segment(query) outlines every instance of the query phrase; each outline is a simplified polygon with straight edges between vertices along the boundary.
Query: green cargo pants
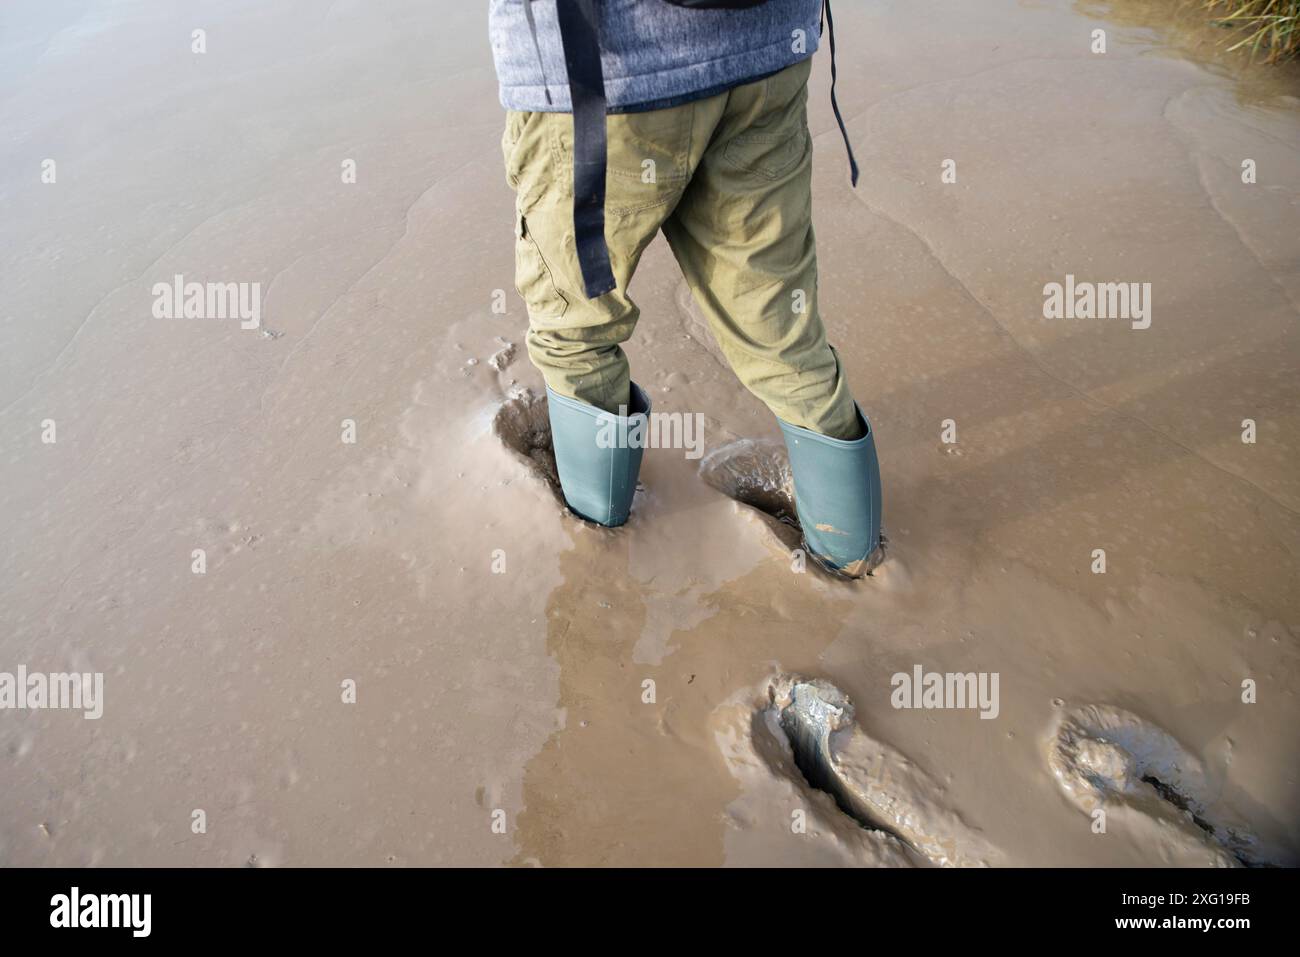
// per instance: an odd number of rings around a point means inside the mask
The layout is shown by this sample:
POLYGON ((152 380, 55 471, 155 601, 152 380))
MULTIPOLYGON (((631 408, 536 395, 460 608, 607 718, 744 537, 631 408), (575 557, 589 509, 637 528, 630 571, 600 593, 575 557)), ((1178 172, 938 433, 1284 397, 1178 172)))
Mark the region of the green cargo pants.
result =
POLYGON ((572 115, 565 113, 509 111, 503 142, 508 182, 516 193, 516 287, 529 312, 528 352, 552 390, 614 413, 629 401, 629 367, 621 345, 632 336, 640 312, 626 292, 644 250, 661 228, 721 350, 742 382, 782 420, 835 438, 852 439, 860 434, 853 402, 835 351, 827 342, 818 311, 816 252, 811 216, 811 142, 806 123, 806 88, 811 60, 805 60, 770 77, 673 108, 608 116, 606 235, 616 289, 591 301, 584 297, 573 227, 572 115))

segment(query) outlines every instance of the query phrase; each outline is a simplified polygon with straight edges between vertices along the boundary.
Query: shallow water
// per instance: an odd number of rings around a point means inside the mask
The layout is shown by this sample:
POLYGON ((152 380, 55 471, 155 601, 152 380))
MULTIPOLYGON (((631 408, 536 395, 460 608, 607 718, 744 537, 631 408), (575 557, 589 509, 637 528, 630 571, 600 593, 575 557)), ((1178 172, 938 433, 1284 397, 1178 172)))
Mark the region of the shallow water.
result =
MULTIPOLYGON (((1300 300, 1300 103, 1294 70, 1249 70, 1151 19, 1152 4, 894 1, 837 7, 840 93, 864 175, 851 191, 820 57, 810 98, 822 310, 857 397, 878 431, 891 555, 871 580, 852 585, 800 570, 769 520, 708 483, 681 451, 650 450, 629 525, 615 532, 574 521, 531 466, 546 445, 525 414, 512 450, 497 425, 502 404, 542 385, 521 352, 526 319, 512 288, 511 199, 499 164, 501 123, 482 12, 471 4, 387 3, 86 3, 9 3, 0 15, 0 249, 0 469, 0 670, 104 672, 104 717, 52 710, 0 712, 0 861, 10 864, 1217 864, 1226 852, 1143 777, 1190 793, 1200 819, 1248 834, 1253 860, 1297 862, 1300 507, 1296 323, 1300 300), (854 703, 840 752, 846 774, 912 843, 866 829, 803 778, 771 717, 772 687, 791 674, 827 680, 854 703), (1096 728, 1099 716, 1131 715, 1142 735, 1198 762, 1192 784, 1147 770, 1092 795, 1107 811, 1105 832, 1058 773, 1063 728, 1096 728), (229 319, 155 319, 153 286, 174 278, 262 284, 260 329, 229 319), (1122 319, 1043 319, 1044 285, 1079 281, 1151 283, 1150 328, 1122 319), (921 673, 999 675, 997 717, 968 708, 895 707, 894 677, 921 673), (191 30, 207 28, 207 53, 191 53, 191 30), (1091 53, 1092 30, 1107 30, 1107 53, 1091 53)), ((628 353, 657 410, 705 413, 707 449, 780 438, 773 418, 734 382, 690 304, 665 246, 654 243, 633 286, 645 314, 628 353)), ((1124 754, 1085 742, 1088 756, 1128 769, 1124 754)))

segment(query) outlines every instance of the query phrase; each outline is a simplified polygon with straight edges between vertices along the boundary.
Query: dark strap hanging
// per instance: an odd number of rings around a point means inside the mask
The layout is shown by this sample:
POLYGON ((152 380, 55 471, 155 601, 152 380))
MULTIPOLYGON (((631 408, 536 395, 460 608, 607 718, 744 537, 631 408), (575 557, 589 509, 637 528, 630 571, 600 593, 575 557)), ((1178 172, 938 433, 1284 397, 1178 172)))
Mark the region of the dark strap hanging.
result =
POLYGON ((848 132, 839 107, 835 90, 837 74, 835 55, 835 44, 833 18, 830 6, 830 0, 823 0, 823 13, 824 25, 827 29, 827 33, 831 59, 831 100, 833 111, 843 138, 850 163, 851 185, 855 188, 859 177, 859 169, 852 150, 848 132))
POLYGON ((569 82, 573 120, 574 216, 577 254, 587 298, 595 298, 615 288, 604 231, 604 211, 606 191, 606 102, 599 46, 597 0, 564 0, 556 5, 569 82))

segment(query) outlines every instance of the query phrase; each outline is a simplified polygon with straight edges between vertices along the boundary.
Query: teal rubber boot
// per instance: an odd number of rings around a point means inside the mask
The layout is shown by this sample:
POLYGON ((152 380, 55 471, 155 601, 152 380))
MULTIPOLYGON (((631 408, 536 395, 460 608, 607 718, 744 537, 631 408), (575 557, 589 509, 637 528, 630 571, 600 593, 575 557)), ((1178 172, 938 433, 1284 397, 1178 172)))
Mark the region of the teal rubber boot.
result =
POLYGON ((842 440, 823 435, 778 419, 787 446, 795 489, 795 503, 806 546, 816 559, 844 577, 859 578, 879 563, 881 512, 881 481, 873 430, 859 407, 857 412, 864 435, 857 440, 842 440))
POLYGON ((560 395, 547 388, 548 408, 556 465, 565 500, 571 510, 584 519, 604 526, 615 527, 627 522, 636 486, 648 427, 649 397, 633 382, 627 416, 613 414, 576 399, 560 395))

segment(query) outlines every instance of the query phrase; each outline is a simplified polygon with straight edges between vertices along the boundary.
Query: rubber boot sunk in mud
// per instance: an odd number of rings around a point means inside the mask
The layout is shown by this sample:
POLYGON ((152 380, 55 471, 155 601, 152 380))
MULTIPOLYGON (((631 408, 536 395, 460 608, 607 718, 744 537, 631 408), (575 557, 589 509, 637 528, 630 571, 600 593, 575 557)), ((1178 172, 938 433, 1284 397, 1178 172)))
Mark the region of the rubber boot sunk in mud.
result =
POLYGON ((548 407, 556 465, 565 500, 571 510, 582 518, 604 526, 621 526, 628 519, 643 453, 650 406, 648 395, 633 382, 630 388, 630 404, 626 415, 617 415, 547 389, 548 407))
POLYGON ((880 561, 881 481, 873 431, 861 408, 856 408, 862 436, 852 440, 843 440, 820 434, 778 419, 787 446, 795 490, 795 504, 805 543, 815 559, 843 577, 858 578, 872 570, 880 561))

